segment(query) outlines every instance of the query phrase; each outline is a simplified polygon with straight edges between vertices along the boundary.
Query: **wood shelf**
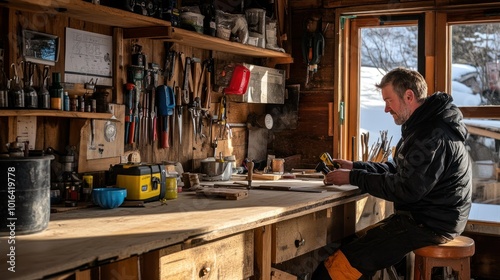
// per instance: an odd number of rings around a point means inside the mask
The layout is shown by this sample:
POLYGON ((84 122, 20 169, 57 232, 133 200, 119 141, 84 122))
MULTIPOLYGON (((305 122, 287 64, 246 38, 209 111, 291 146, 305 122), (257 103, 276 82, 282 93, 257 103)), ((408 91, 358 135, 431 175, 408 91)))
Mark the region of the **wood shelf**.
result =
POLYGON ((97 5, 81 0, 67 0, 63 1, 49 0, 2 0, 0 6, 3 6, 15 9, 38 13, 44 13, 61 15, 73 18, 96 23, 115 27, 130 28, 136 27, 171 26, 170 22, 155 18, 141 15, 102 5, 97 5))
POLYGON ((253 46, 229 41, 223 39, 202 34, 196 32, 174 27, 140 27, 136 28, 125 29, 123 33, 124 39, 139 38, 148 38, 161 40, 179 43, 180 44, 198 48, 248 56, 265 58, 263 57, 281 59, 281 63, 292 63, 293 59, 289 54, 281 52, 253 46))
POLYGON ((145 38, 156 39, 174 42, 189 46, 198 48, 248 56, 273 59, 277 63, 282 64, 293 63, 293 59, 289 54, 267 49, 239 43, 227 41, 220 38, 209 36, 191 31, 172 27, 170 22, 155 18, 141 15, 123 10, 102 5, 97 5, 81 0, 67 0, 63 1, 49 0, 1 0, 0 6, 37 13, 43 13, 61 15, 82 20, 110 26, 124 28, 124 39, 139 38, 145 38))
POLYGON ((8 109, 6 110, 0 110, 0 117, 10 117, 31 116, 48 117, 69 118, 73 118, 96 119, 111 119, 113 115, 110 113, 96 113, 86 112, 64 111, 57 110, 23 109, 16 110, 14 109, 8 109))

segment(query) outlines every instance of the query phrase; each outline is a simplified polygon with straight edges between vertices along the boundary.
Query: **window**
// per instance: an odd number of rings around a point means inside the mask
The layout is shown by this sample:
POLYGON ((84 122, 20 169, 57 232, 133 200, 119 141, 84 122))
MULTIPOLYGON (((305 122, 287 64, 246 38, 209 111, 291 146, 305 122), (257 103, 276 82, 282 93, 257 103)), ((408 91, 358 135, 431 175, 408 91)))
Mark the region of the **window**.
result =
POLYGON ((470 132, 467 142, 473 164, 473 202, 491 204, 500 204, 500 184, 498 180, 498 169, 500 141, 500 108, 497 108, 497 117, 485 114, 483 109, 492 109, 494 105, 500 105, 500 22, 462 22, 450 25, 450 51, 451 73, 448 84, 452 86, 450 91, 456 105, 464 107, 466 116, 464 120, 470 132))
POLYGON ((384 112, 385 105, 380 92, 375 86, 386 72, 399 66, 420 70, 425 67, 419 59, 419 54, 422 50, 420 45, 422 33, 418 30, 423 21, 421 15, 392 16, 373 16, 359 17, 351 20, 349 55, 349 67, 350 78, 347 97, 347 102, 349 106, 347 139, 352 139, 345 144, 352 146, 352 160, 364 160, 369 159, 377 161, 381 159, 390 158, 392 149, 400 139, 400 126, 395 124, 391 115, 384 112))
POLYGON ((359 90, 360 102, 359 115, 360 121, 359 125, 360 129, 360 134, 364 134, 369 137, 365 143, 361 143, 364 139, 360 139, 361 148, 358 154, 358 160, 373 160, 380 154, 377 143, 381 146, 386 146, 382 150, 390 151, 391 147, 395 146, 399 140, 401 135, 401 127, 395 124, 392 116, 384 111, 385 107, 385 103, 381 95, 380 90, 375 87, 375 84, 379 83, 384 74, 394 68, 401 66, 416 70, 418 66, 418 28, 416 24, 404 26, 390 26, 366 27, 361 29, 360 40, 361 45, 360 62, 360 85, 359 90), (364 145, 368 147, 363 150, 364 145))

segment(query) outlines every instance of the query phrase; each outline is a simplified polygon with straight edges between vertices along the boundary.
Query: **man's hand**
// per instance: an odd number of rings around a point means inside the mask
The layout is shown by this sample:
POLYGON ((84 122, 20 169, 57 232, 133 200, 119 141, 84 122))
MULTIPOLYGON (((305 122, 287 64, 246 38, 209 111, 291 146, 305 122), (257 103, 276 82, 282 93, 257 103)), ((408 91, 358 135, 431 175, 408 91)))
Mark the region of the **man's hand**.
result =
MULTIPOLYGON (((323 181, 325 185, 341 185, 350 184, 349 178, 350 172, 350 170, 346 169, 337 169, 335 170, 330 172, 326 175, 325 176, 324 181, 323 181)), ((352 167, 352 161, 351 163, 351 169, 352 167)))
POLYGON ((340 159, 334 159, 333 162, 338 164, 340 165, 340 169, 343 169, 352 170, 353 166, 353 162, 351 161, 340 159))

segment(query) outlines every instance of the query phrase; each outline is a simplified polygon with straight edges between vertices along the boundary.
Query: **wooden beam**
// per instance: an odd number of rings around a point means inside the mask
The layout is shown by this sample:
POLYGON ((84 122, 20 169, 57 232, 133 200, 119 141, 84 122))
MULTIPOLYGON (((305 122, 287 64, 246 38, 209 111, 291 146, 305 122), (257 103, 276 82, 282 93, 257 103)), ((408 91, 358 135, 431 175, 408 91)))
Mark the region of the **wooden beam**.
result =
POLYGON ((471 106, 467 107, 459 107, 465 119, 466 118, 470 118, 491 119, 500 119, 500 106, 471 106))
POLYGON ((478 127, 471 125, 466 125, 469 132, 470 133, 476 135, 487 137, 495 139, 500 140, 500 133, 495 131, 490 130, 483 128, 478 127))
POLYGON ((265 280, 271 280, 271 252, 270 248, 272 243, 271 240, 271 225, 267 225, 254 229, 254 260, 255 264, 254 268, 255 274, 256 279, 265 280))

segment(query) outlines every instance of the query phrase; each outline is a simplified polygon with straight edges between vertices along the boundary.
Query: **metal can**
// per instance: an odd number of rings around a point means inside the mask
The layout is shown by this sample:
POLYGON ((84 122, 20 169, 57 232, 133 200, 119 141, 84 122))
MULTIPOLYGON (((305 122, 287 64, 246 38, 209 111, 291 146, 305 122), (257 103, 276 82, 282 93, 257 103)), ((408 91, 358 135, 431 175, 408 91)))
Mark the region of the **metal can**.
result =
POLYGON ((166 177, 166 191, 165 198, 168 199, 175 199, 178 197, 177 184, 177 178, 175 177, 166 177))
POLYGON ((272 170, 274 174, 284 174, 284 164, 285 160, 281 158, 274 158, 276 159, 272 159, 272 170))

